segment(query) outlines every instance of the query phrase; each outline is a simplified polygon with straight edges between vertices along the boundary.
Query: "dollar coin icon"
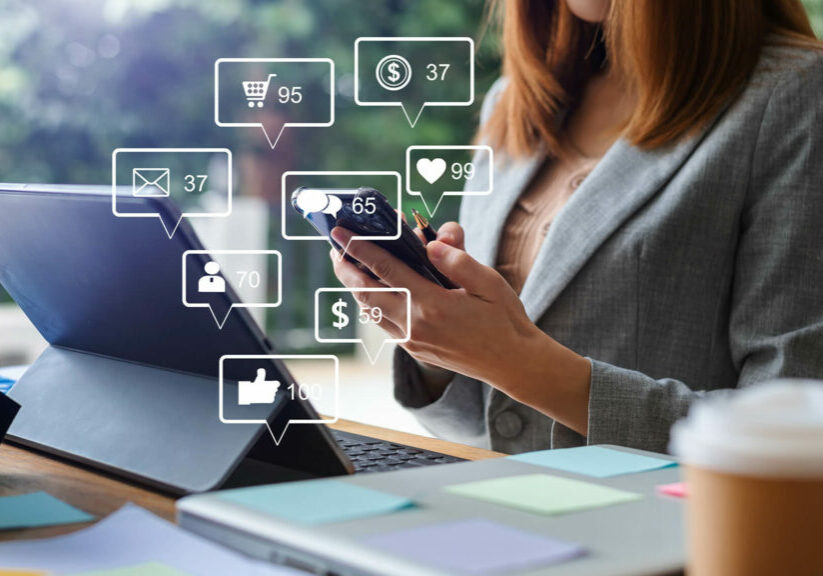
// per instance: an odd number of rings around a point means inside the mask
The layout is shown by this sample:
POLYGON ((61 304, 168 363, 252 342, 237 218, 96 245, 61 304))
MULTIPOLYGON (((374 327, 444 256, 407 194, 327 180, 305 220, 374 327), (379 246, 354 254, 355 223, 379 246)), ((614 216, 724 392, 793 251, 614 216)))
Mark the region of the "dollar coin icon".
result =
POLYGON ((340 297, 331 307, 332 314, 337 318, 332 323, 333 326, 339 330, 349 324, 349 318, 345 311, 348 304, 340 297))
POLYGON ((396 91, 402 89, 410 82, 412 75, 412 71, 411 66, 407 60, 401 56, 397 55, 389 55, 382 58, 378 63, 375 70, 375 75, 378 82, 385 90, 396 91))

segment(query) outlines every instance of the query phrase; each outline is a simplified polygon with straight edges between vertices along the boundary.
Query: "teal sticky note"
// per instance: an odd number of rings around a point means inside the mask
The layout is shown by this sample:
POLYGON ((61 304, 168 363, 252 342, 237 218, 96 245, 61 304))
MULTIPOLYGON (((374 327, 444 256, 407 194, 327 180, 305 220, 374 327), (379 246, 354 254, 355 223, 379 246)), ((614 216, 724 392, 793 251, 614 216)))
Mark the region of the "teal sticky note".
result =
POLYGON ((636 473, 676 466, 676 462, 664 459, 645 456, 611 449, 599 446, 585 446, 571 448, 539 451, 519 454, 507 458, 517 461, 597 478, 603 478, 626 474, 636 473))
POLYGON ((12 388, 16 381, 0 377, 0 394, 6 394, 11 391, 12 388))
POLYGON ((286 483, 225 491, 218 494, 221 499, 241 505, 249 509, 274 516, 291 522, 308 525, 313 525, 345 521, 390 513, 414 506, 414 502, 410 499, 363 487, 342 481, 330 479, 286 483))
POLYGON ((0 497, 0 529, 12 529, 58 525, 92 521, 94 517, 44 492, 36 492, 27 494, 0 497))

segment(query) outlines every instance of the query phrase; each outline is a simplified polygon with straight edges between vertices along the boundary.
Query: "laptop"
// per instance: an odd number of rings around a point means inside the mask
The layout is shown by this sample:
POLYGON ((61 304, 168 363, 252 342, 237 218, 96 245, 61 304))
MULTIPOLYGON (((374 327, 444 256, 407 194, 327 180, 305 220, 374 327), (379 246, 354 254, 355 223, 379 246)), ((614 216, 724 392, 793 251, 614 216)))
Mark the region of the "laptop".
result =
MULTIPOLYGON (((273 345, 245 308, 234 308, 220 331, 209 313, 184 307, 181 301, 182 254, 189 250, 206 250, 185 217, 170 240, 157 218, 118 218, 112 214, 112 191, 109 187, 0 184, 0 282, 50 345, 8 394, 23 407, 7 436, 14 442, 95 467, 165 491, 182 494, 229 486, 427 466, 458 461, 453 457, 311 424, 291 425, 277 447, 263 425, 225 424, 218 419, 218 377, 220 358, 225 355, 277 355, 273 345)), ((279 395, 264 415, 272 429, 282 429, 288 420, 316 420, 320 418, 309 400, 279 395)), ((181 212, 168 197, 133 197, 124 193, 117 205, 135 204, 130 211, 158 213, 166 222, 179 220, 181 212)), ((296 382, 281 360, 267 360, 268 375, 283 382, 296 382)), ((230 285, 220 296, 226 309, 241 301, 230 285)), ((239 381, 248 375, 229 374, 225 376, 239 381)))
MULTIPOLYGON (((676 466, 600 479, 504 458, 496 458, 447 466, 345 477, 341 482, 411 499, 416 506, 383 514, 329 523, 311 524, 275 516, 268 508, 264 487, 244 489, 248 495, 260 491, 260 496, 237 499, 220 492, 188 496, 176 502, 178 523, 186 529, 257 558, 302 569, 313 574, 340 575, 427 576, 480 573, 446 567, 431 561, 438 547, 409 532, 480 519, 543 538, 581 545, 585 552, 581 556, 555 564, 532 563, 493 573, 516 573, 523 576, 653 576, 681 574, 686 561, 684 500, 657 494, 657 486, 679 481, 681 473, 676 466), (633 493, 638 499, 602 507, 545 515, 453 494, 443 489, 449 486, 482 480, 535 474, 549 474, 633 493), (395 533, 401 534, 389 550, 375 542, 395 533)), ((497 547, 501 556, 519 554, 497 541, 477 542, 476 547, 497 547)), ((611 449, 664 459, 668 456, 615 446, 603 446, 611 449)))

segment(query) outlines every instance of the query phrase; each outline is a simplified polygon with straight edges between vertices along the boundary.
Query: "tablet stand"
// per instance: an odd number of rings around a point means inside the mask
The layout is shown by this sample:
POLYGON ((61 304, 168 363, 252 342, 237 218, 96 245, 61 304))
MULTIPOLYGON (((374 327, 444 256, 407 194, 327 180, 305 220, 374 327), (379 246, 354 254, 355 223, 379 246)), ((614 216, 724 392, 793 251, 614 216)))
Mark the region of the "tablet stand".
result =
POLYGON ((8 433, 9 440, 119 475, 162 490, 177 493, 199 492, 230 485, 273 482, 308 477, 305 473, 258 460, 253 466, 243 458, 253 449, 260 454, 273 454, 274 446, 264 426, 243 424, 223 424, 218 417, 218 384, 215 379, 157 368, 52 346, 44 352, 15 385, 8 395, 22 406, 8 433), (251 476, 241 477, 250 470, 251 476))

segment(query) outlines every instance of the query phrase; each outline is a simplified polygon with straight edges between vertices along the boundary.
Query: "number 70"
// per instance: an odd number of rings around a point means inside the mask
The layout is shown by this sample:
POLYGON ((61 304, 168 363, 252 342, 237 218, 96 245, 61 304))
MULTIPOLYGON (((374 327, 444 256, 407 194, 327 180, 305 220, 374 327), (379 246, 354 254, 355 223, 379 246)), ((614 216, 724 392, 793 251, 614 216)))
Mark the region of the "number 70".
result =
POLYGON ((261 279, 259 272, 255 270, 250 271, 236 271, 236 273, 239 277, 238 282, 238 287, 243 287, 246 282, 248 282, 249 287, 254 288, 260 287, 261 279))

